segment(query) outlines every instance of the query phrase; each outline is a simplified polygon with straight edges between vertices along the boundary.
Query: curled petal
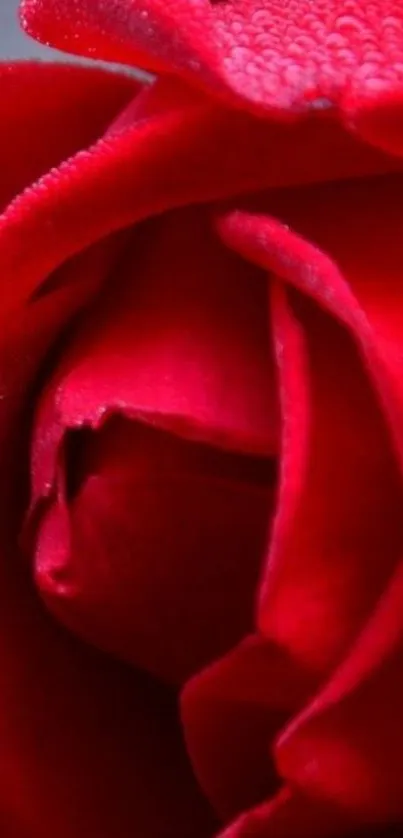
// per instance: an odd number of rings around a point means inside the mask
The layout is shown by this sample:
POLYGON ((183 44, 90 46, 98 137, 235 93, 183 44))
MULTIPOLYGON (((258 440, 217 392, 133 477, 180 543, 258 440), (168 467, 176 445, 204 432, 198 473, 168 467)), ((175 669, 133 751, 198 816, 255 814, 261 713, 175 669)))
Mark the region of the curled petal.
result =
POLYGON ((379 114, 385 99, 401 112, 403 97, 403 20, 400 5, 390 0, 378 0, 369 4, 362 0, 353 0, 347 5, 337 0, 326 2, 301 0, 291 3, 275 3, 265 0, 179 0, 167 4, 162 0, 84 0, 78 9, 73 0, 23 0, 21 15, 25 28, 39 39, 66 50, 178 74, 188 81, 220 97, 258 111, 269 111, 279 118, 302 112, 340 108, 349 122, 356 122, 363 108, 375 110, 378 133, 388 136, 388 125, 379 114))
MULTIPOLYGON (((151 672, 169 683, 180 683, 236 643, 252 625, 255 592, 269 524, 272 488, 255 484, 253 474, 263 470, 254 462, 244 463, 215 454, 194 443, 186 443, 167 434, 117 420, 99 434, 95 444, 100 450, 81 488, 68 507, 60 497, 51 503, 41 518, 37 539, 34 570, 36 584, 47 606, 71 630, 93 644, 151 672), (245 465, 251 472, 251 478, 245 480, 245 465)), ((86 448, 91 447, 91 439, 86 439, 86 448)))
MULTIPOLYGON (((86 150, 74 155, 54 170, 49 172, 10 204, 0 219, 0 272, 2 279, 2 322, 38 289, 48 274, 69 258, 108 234, 168 209, 242 193, 267 186, 306 183, 396 169, 396 161, 354 139, 333 121, 305 120, 294 127, 251 120, 247 115, 218 108, 203 100, 181 102, 180 107, 162 108, 157 96, 156 113, 143 102, 137 119, 136 106, 131 120, 125 120, 86 150), (306 149, 309 143, 310 153, 307 158, 306 149)), ((155 102, 155 90, 151 87, 150 95, 155 102)), ((174 88, 168 101, 176 99, 174 88)))
POLYGON ((394 833, 368 832, 359 821, 336 806, 316 799, 300 792, 293 787, 283 786, 272 799, 242 814, 236 819, 220 834, 219 838, 309 838, 356 838, 398 838, 394 833))
POLYGON ((115 116, 135 95, 140 86, 135 81, 125 76, 78 66, 25 61, 9 64, 0 62, 0 121, 1 125, 0 144, 0 155, 2 160, 7 162, 2 168, 0 191, 0 210, 4 209, 12 199, 51 169, 57 166, 65 159, 96 140, 115 116))
MULTIPOLYGON (((277 455, 277 390, 270 347, 267 284, 263 276, 222 246, 209 229, 209 217, 203 210, 188 209, 165 216, 138 230, 113 271, 108 291, 81 323, 41 401, 33 436, 33 508, 41 499, 52 497, 61 463, 63 439, 73 430, 81 449, 65 449, 67 491, 72 502, 72 545, 52 535, 41 541, 37 558, 38 580, 47 600, 68 624, 101 645, 176 682, 225 651, 251 627, 255 588, 269 530, 274 469, 270 457, 277 455), (57 581, 63 574, 70 579, 70 595, 57 581), (126 419, 109 419, 117 413, 126 419)), ((60 506, 50 514, 60 518, 60 506)))
POLYGON ((0 824, 4 837, 40 835, 44 838, 85 838, 89 835, 125 838, 133 832, 152 838, 176 835, 186 838, 200 827, 200 837, 210 834, 214 823, 189 771, 175 708, 175 697, 149 679, 92 652, 59 629, 40 605, 27 568, 16 546, 26 488, 27 419, 26 406, 42 361, 71 317, 90 299, 98 273, 84 261, 79 282, 59 282, 54 290, 33 301, 1 335, 0 464, 0 577, 1 581, 0 634, 0 824), (172 766, 172 774, 166 774, 165 764, 172 766))
POLYGON ((256 806, 275 792, 280 782, 273 763, 272 750, 275 739, 289 717, 303 705, 315 687, 315 681, 305 672, 280 648, 255 635, 246 638, 227 655, 196 675, 185 687, 182 696, 182 717, 187 745, 197 777, 210 800, 226 820, 233 818, 241 811, 256 806))
MULTIPOLYGON (((401 384, 402 322, 401 253, 399 243, 401 224, 401 181, 387 179, 332 186, 330 204, 325 199, 329 187, 307 190, 295 202, 295 194, 273 196, 277 214, 286 224, 256 215, 234 218, 223 227, 226 238, 257 263, 271 268, 288 283, 297 287, 347 326, 359 350, 381 407, 397 464, 402 464, 402 388, 401 384), (377 209, 380 205, 385 209, 381 220, 377 209), (369 229, 376 230, 376 236, 368 236, 369 229)), ((395 529, 384 529, 384 542, 377 545, 377 567, 382 565, 391 547, 395 554, 389 567, 389 574, 381 583, 366 618, 350 638, 350 651, 318 696, 285 731, 278 743, 277 762, 280 773, 311 796, 344 808, 363 820, 373 823, 401 820, 402 778, 400 767, 402 744, 400 731, 402 636, 402 599, 401 526, 398 507, 395 529)), ((362 554, 361 583, 357 591, 359 597, 369 591, 365 560, 370 556, 370 544, 362 554)), ((369 411, 361 414, 363 433, 368 424, 369 411)), ((355 518, 357 502, 355 498, 351 508, 350 524, 355 518)), ((376 444, 374 439, 373 452, 377 457, 385 447, 376 444)), ((399 504, 401 495, 397 484, 392 496, 399 504)), ((339 367, 350 375, 352 368, 345 363, 339 367)), ((378 508, 371 514, 384 524, 378 508)), ((381 478, 381 492, 389 483, 381 478)), ((356 440, 361 439, 361 429, 357 427, 356 440)), ((365 522, 366 529, 371 526, 369 518, 365 522)))
MULTIPOLYGON (((281 380, 283 411, 283 463, 279 504, 266 576, 262 585, 259 620, 263 631, 286 645, 306 664, 325 672, 338 661, 362 626, 399 559, 402 546, 401 509, 402 497, 401 480, 388 427, 373 388, 351 337, 336 321, 294 294, 289 297, 283 286, 279 286, 273 310, 275 337, 281 380)), ((286 264, 290 281, 301 271, 307 292, 316 288, 316 277, 310 267, 308 252, 323 271, 323 295, 331 300, 334 265, 318 250, 299 239, 293 231, 268 217, 238 214, 223 220, 222 229, 226 241, 254 260, 260 250, 260 263, 279 273, 286 264)))
POLYGON ((403 642, 402 608, 403 602, 403 566, 401 561, 388 587, 380 598, 379 605, 347 657, 311 705, 294 722, 278 743, 277 758, 282 774, 295 781, 310 794, 336 803, 373 823, 401 821, 403 813, 402 802, 403 779, 401 769, 402 740, 400 719, 403 688, 401 669, 403 642))

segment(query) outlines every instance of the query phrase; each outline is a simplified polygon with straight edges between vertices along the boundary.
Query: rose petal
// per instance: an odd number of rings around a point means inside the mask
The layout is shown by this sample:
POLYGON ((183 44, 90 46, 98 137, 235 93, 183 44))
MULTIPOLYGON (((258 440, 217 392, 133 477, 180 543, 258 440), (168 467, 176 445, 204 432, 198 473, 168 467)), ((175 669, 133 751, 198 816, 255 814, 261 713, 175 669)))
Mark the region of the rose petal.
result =
POLYGON ((67 429, 96 428, 114 411, 193 440, 200 440, 242 455, 263 454, 263 460, 230 455, 184 443, 129 423, 83 441, 82 490, 74 506, 72 555, 65 558, 64 575, 70 578, 74 594, 57 605, 61 590, 53 578, 54 552, 40 548, 40 584, 70 625, 75 611, 77 630, 96 638, 96 642, 169 678, 181 679, 231 646, 250 626, 254 592, 268 531, 270 506, 268 488, 254 483, 270 478, 266 456, 277 451, 276 383, 270 358, 267 288, 260 274, 235 257, 211 236, 204 212, 188 209, 159 219, 139 232, 119 263, 109 289, 78 330, 41 402, 33 442, 33 503, 48 495, 55 480, 62 438, 67 429), (92 523, 101 517, 105 524, 104 538, 97 538, 92 523), (163 476, 157 452, 169 459, 171 469, 163 476), (108 580, 107 565, 115 575, 113 586, 108 580), (140 597, 135 609, 130 602, 140 597), (187 465, 183 474, 183 454, 187 465))
POLYGON ((0 269, 3 291, 1 317, 4 322, 40 285, 46 276, 65 260, 104 236, 154 214, 176 207, 232 195, 269 185, 307 182, 396 168, 396 161, 361 144, 333 122, 312 120, 302 121, 296 126, 273 126, 238 113, 216 108, 197 99, 194 104, 151 113, 121 130, 112 131, 93 146, 71 158, 46 176, 14 201, 0 219, 0 269))
POLYGON ((152 838, 163 836, 196 834, 208 838, 212 824, 191 775, 181 742, 180 729, 176 719, 174 697, 141 676, 90 652, 61 632, 44 613, 18 566, 18 556, 6 550, 3 538, 1 584, 1 655, 2 665, 0 711, 1 744, 0 799, 5 836, 17 828, 19 835, 40 835, 46 837, 77 838, 91 834, 107 838, 125 838, 133 832, 152 838))
POLYGON ((288 719, 307 699, 314 686, 310 680, 279 647, 269 644, 258 637, 250 636, 226 656, 196 676, 186 685, 182 697, 182 715, 188 749, 200 783, 217 810, 228 820, 240 812, 259 803, 274 792, 279 783, 270 754, 275 737, 288 719))
MULTIPOLYGON (((263 275, 232 254, 211 234, 206 214, 202 210, 188 209, 169 214, 138 230, 117 264, 110 281, 110 286, 72 341, 70 351, 63 356, 62 367, 44 399, 49 404, 55 399, 56 422, 64 427, 98 426, 106 415, 116 410, 187 436, 216 444, 228 449, 250 453, 274 454, 277 450, 277 389, 270 347, 267 290, 263 275)), ((46 449, 52 441, 48 420, 40 418, 35 446, 40 448, 40 455, 34 454, 40 468, 45 468, 46 449)))
MULTIPOLYGON (((402 457, 401 319, 402 303, 400 233, 402 223, 401 204, 401 180, 397 178, 361 183, 333 185, 330 205, 326 200, 329 188, 306 190, 302 204, 291 194, 276 202, 279 215, 301 235, 291 233, 279 223, 255 218, 233 219, 232 240, 237 229, 239 249, 261 264, 265 264, 311 295, 347 324, 361 348, 392 432, 397 456, 402 457)), ((402 819, 402 776, 399 768, 403 743, 400 736, 402 633, 402 570, 399 562, 388 587, 380 586, 379 604, 346 660, 318 697, 286 731, 278 747, 278 765, 282 774, 317 797, 338 803, 372 822, 402 819)), ((400 537, 398 532, 394 538, 396 546, 400 537)), ((391 537, 385 526, 385 539, 391 537)))
POLYGON ((364 817, 371 823, 400 821, 403 813, 402 803, 403 777, 400 769, 403 740, 401 729, 401 709, 403 697, 402 662, 403 640, 403 566, 401 562, 388 587, 380 599, 378 606, 349 655, 312 704, 295 721, 279 742, 277 754, 280 770, 310 794, 333 801, 364 817))
POLYGON ((0 205, 1 209, 21 191, 69 156, 93 142, 105 129, 114 116, 135 94, 139 85, 129 77, 80 66, 34 62, 23 62, 10 64, 0 63, 1 96, 0 101, 0 158, 2 162, 2 174, 0 188, 0 205))
MULTIPOLYGON (((402 548, 401 504, 402 496, 400 477, 385 423, 353 343, 346 332, 334 321, 300 299, 294 310, 279 296, 273 313, 283 402, 283 468, 279 510, 274 530, 269 564, 261 592, 260 625, 265 634, 285 644, 307 665, 326 672, 340 658, 367 616, 398 559, 402 548)), ((245 253, 249 219, 239 216, 235 226, 223 227, 228 240, 245 253)), ((296 249, 292 250, 293 233, 284 239, 290 246, 283 258, 298 265, 296 249)), ((267 266, 277 268, 277 256, 266 254, 267 266)), ((271 224, 261 217, 260 228, 268 234, 271 224)), ((275 226, 273 230, 273 250, 285 242, 275 238, 275 226)), ((254 237, 260 227, 255 218, 254 237)), ((257 239, 250 236, 251 249, 257 239)))
POLYGON ((0 820, 3 836, 32 836, 70 838, 93 835, 103 838, 125 838, 132 833, 158 838, 180 834, 186 838, 196 830, 202 838, 211 834, 212 822, 191 775, 183 749, 173 696, 147 679, 89 651, 60 630, 45 613, 36 596, 16 547, 23 497, 26 432, 26 404, 38 367, 55 338, 94 287, 94 271, 83 271, 81 282, 64 284, 33 302, 2 335, 0 423, 0 500, 2 512, 0 523, 0 623, 1 688, 0 693, 0 820))
POLYGON ((283 5, 260 0, 229 0, 222 2, 207 0, 176 0, 168 5, 162 0, 112 0, 106 4, 100 0, 83 0, 78 11, 75 3, 70 0, 23 0, 21 15, 26 30, 39 39, 65 50, 175 73, 227 100, 240 99, 250 107, 273 111, 281 117, 285 113, 345 106, 350 116, 368 100, 376 104, 386 95, 401 107, 403 99, 403 22, 401 8, 389 0, 377 0, 369 5, 362 0, 352 0, 348 7, 339 0, 328 2, 301 0, 283 5))
POLYGON ((272 488, 256 481, 266 479, 266 464, 214 451, 123 420, 113 420, 92 444, 91 438, 84 439, 85 457, 92 463, 68 510, 61 498, 53 502, 40 522, 35 560, 35 578, 45 602, 64 624, 91 642, 171 682, 180 683, 211 660, 227 651, 252 625, 256 585, 268 535, 272 488))
POLYGON ((273 799, 243 814, 220 833, 219 838, 347 838, 398 838, 393 833, 389 836, 383 833, 363 832, 360 824, 353 818, 336 807, 329 804, 304 795, 292 788, 284 786, 273 799))
POLYGON ((25 472, 24 487, 28 479, 29 451, 27 420, 31 420, 31 400, 42 365, 55 342, 59 340, 75 315, 90 301, 102 282, 116 243, 112 238, 90 249, 84 254, 70 261, 48 278, 47 289, 48 293, 38 296, 15 317, 9 321, 0 338, 1 367, 0 416, 0 453, 2 470, 9 484, 9 495, 13 493, 10 483, 21 476, 21 469, 25 472), (22 468, 15 468, 18 462, 22 468))
POLYGON ((403 227, 402 201, 403 181, 400 176, 395 176, 319 186, 300 190, 283 190, 263 198, 264 214, 233 215, 224 222, 223 239, 235 242, 237 251, 260 266, 267 267, 317 301, 345 324, 352 333, 365 359, 385 412, 399 456, 403 463, 403 395, 400 358, 403 329, 401 276, 403 263, 399 242, 403 227))

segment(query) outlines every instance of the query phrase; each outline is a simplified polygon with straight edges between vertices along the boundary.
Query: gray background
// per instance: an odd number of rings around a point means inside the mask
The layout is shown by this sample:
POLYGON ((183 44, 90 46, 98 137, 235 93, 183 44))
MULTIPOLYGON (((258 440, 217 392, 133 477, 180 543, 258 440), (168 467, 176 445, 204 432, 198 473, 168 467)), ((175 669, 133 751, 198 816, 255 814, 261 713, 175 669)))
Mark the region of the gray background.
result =
POLYGON ((39 45, 35 41, 24 34, 19 27, 17 16, 17 11, 19 0, 0 0, 0 59, 8 58, 37 57, 52 59, 59 58, 64 58, 61 54, 49 48, 39 45))
POLYGON ((112 63, 96 62, 92 60, 73 56, 50 48, 40 44, 25 34, 19 25, 18 10, 20 0, 0 0, 0 60, 27 58, 39 58, 43 60, 55 60, 67 62, 76 61, 94 66, 95 63, 106 69, 128 72, 141 80, 145 80, 150 78, 145 72, 132 67, 130 69, 126 66, 118 65, 112 63))

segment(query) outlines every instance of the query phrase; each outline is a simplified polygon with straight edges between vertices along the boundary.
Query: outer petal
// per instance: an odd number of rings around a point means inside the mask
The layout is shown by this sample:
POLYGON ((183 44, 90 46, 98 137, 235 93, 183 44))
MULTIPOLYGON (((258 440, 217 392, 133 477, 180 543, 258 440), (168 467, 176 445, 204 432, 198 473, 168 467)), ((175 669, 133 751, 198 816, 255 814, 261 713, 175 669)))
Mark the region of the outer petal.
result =
POLYGON ((275 111, 277 115, 314 108, 342 107, 352 118, 369 101, 376 105, 386 96, 398 107, 403 97, 403 21, 400 5, 392 0, 378 0, 370 4, 362 0, 351 0, 347 5, 339 0, 300 0, 290 3, 255 0, 176 0, 168 5, 162 0, 83 0, 77 21, 77 5, 71 0, 22 0, 22 19, 26 29, 40 39, 66 50, 150 67, 180 74, 188 80, 230 100, 240 100, 249 107, 275 111))
MULTIPOLYGON (((2 278, 2 308, 0 317, 6 320, 11 310, 16 310, 43 281, 48 274, 68 258, 107 234, 156 213, 178 206, 236 194, 265 186, 306 182, 388 170, 396 166, 396 162, 354 140, 333 122, 310 120, 301 123, 294 129, 290 126, 272 126, 240 114, 213 107, 198 99, 194 102, 149 113, 146 118, 134 110, 131 122, 128 118, 122 128, 118 126, 88 150, 71 158, 57 169, 49 173, 11 204, 0 219, 0 271, 2 278), (310 150, 309 160, 306 153, 308 142, 310 150)), ((175 87, 170 98, 175 101, 175 87)))
POLYGON ((294 788, 285 786, 271 800, 242 814, 221 833, 219 838, 398 838, 399 833, 367 830, 353 817, 333 805, 303 794, 294 788))
MULTIPOLYGON (((19 316, 9 321, 0 338, 1 389, 0 410, 0 454, 2 465, 2 480, 9 483, 11 496, 17 487, 14 482, 24 473, 24 489, 28 476, 29 448, 27 426, 33 389, 48 353, 74 318, 92 298, 103 282, 115 250, 115 240, 111 239, 91 248, 84 254, 71 260, 48 278, 47 284, 33 301, 19 312, 19 316), (16 463, 20 463, 22 469, 16 469, 16 463), (22 452, 28 456, 26 462, 22 452)), ((21 509, 18 503, 15 512, 20 515, 21 509)))
MULTIPOLYGON (((400 236, 401 228, 401 180, 368 182, 359 188, 356 183, 331 187, 331 203, 326 202, 327 190, 308 190, 302 203, 291 194, 275 200, 276 213, 307 238, 299 237, 277 222, 249 217, 250 223, 234 219, 230 239, 234 242, 236 228, 241 252, 267 265, 312 296, 347 324, 360 348, 379 395, 400 462, 402 455, 402 391, 401 386, 402 324, 402 301, 400 236), (382 224, 376 209, 382 205, 382 224), (369 236, 369 230, 375 230, 377 235, 369 236)), ((402 779, 400 768, 402 745, 400 734, 402 639, 402 569, 400 562, 395 566, 389 585, 380 589, 378 605, 347 659, 318 698, 286 732, 279 744, 279 766, 282 773, 318 797, 335 801, 371 821, 401 819, 402 779)), ((389 543, 398 547, 401 533, 397 532, 389 543)), ((365 573, 362 578, 362 590, 366 590, 367 578, 365 573)))
POLYGON ((401 728, 403 636, 402 616, 403 606, 403 566, 401 562, 388 588, 380 599, 379 605, 349 655, 317 698, 294 723, 278 743, 278 759, 282 772, 314 795, 335 802, 365 818, 371 823, 401 821, 403 816, 402 796, 403 782, 401 759, 403 740, 401 728))
POLYGON ((175 698, 142 676, 110 662, 76 643, 56 627, 46 615, 16 564, 18 557, 5 553, 3 548, 1 649, 1 699, 0 703, 1 755, 0 788, 2 834, 4 838, 32 836, 78 838, 92 834, 105 838, 124 838, 133 832, 152 838, 175 835, 187 836, 196 830, 203 837, 210 834, 211 824, 190 772, 181 742, 181 734, 175 711, 175 698))
POLYGON ((272 748, 278 733, 292 714, 297 712, 315 688, 315 682, 280 648, 256 636, 250 636, 224 657, 197 675, 186 685, 182 697, 182 716, 189 753, 202 787, 226 822, 230 818, 272 796, 280 782, 273 763, 272 748))
POLYGON ((139 89, 139 85, 129 77, 84 67, 26 61, 12 64, 0 63, 0 158, 1 162, 0 211, 19 193, 48 171, 61 163, 64 159, 93 142, 139 89))
POLYGON ((399 456, 403 462, 402 416, 403 406, 400 366, 402 334, 402 263, 400 241, 403 224, 402 207, 403 179, 395 176, 314 187, 310 189, 280 191, 264 197, 259 205, 270 216, 253 213, 246 216, 235 213, 224 224, 224 236, 240 253, 261 266, 265 266, 315 300, 348 327, 364 357, 380 398, 399 456))
MULTIPOLYGON (((266 577, 262 586, 259 621, 264 632, 285 644, 307 665, 325 672, 339 660, 367 616, 400 556, 403 534, 401 524, 402 491, 400 477, 387 427, 353 342, 340 326, 315 308, 293 298, 295 307, 283 302, 279 291, 273 312, 283 405, 283 462, 279 508, 274 530, 266 577)), ((239 217, 232 230, 224 225, 224 233, 234 246, 241 246, 242 234, 248 236, 248 221, 239 217)), ((291 247, 283 253, 288 266, 295 257, 291 247)), ((281 247, 280 235, 277 240, 273 229, 273 247, 281 247)), ((275 257, 267 266, 278 268, 275 257)), ((261 229, 271 224, 261 218, 261 229)))

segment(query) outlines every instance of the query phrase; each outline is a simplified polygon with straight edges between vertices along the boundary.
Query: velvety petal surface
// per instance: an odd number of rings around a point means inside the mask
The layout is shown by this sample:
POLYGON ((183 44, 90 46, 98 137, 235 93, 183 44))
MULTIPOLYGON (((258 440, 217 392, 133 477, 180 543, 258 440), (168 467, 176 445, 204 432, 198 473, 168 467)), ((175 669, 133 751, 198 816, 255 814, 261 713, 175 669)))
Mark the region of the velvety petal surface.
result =
POLYGON ((235 459, 137 425, 114 422, 100 434, 90 474, 68 508, 60 498, 52 502, 39 527, 35 561, 35 579, 46 604, 71 630, 103 649, 152 672, 168 682, 179 683, 230 648, 252 625, 256 586, 268 536, 272 489, 257 481, 267 478, 260 463, 238 463, 235 459))
POLYGON ((0 529, 1 624, 0 629, 0 776, 0 822, 4 838, 52 838, 56 835, 66 838, 91 835, 126 838, 132 832, 152 836, 188 835, 200 829, 200 836, 211 835, 212 824, 190 772, 181 741, 174 697, 150 680, 91 652, 64 633, 48 616, 33 589, 29 570, 16 548, 27 479, 27 403, 40 365, 53 343, 73 315, 90 297, 105 265, 105 252, 100 259, 86 258, 70 266, 75 281, 68 281, 68 268, 55 289, 29 305, 1 336, 0 466, 0 499, 2 510, 0 529), (169 777, 165 765, 173 767, 169 777))
MULTIPOLYGON (((62 359, 62 380, 57 382, 56 409, 62 423, 70 428, 87 424, 96 426, 113 410, 121 410, 134 419, 142 419, 192 438, 207 441, 231 450, 267 455, 277 453, 278 429, 277 386, 270 342, 267 285, 260 271, 229 251, 209 229, 209 216, 202 209, 188 209, 169 213, 133 231, 129 243, 122 249, 105 291, 72 341, 69 353, 62 359)), ((48 428, 41 432, 49 437, 48 428)))
POLYGON ((274 765, 272 749, 275 738, 293 713, 303 706, 315 687, 315 681, 304 671, 279 647, 257 636, 248 636, 224 657, 196 675, 186 686, 182 695, 182 717, 189 754, 202 787, 226 822, 240 813, 275 795, 280 780, 274 765))
POLYGON ((13 556, 2 552, 1 701, 1 822, 5 838, 11 835, 75 838, 93 833, 102 837, 119 836, 124 838, 133 831, 152 837, 193 834, 195 829, 202 838, 211 834, 212 824, 192 777, 181 741, 181 731, 176 717, 175 698, 141 676, 97 656, 65 635, 45 613, 26 580, 21 578, 13 556))
MULTIPOLYGON (((21 487, 20 479, 23 474, 23 486, 28 498, 30 429, 29 425, 32 419, 32 405, 35 401, 38 385, 42 380, 42 370, 48 354, 77 316, 94 297, 104 280, 114 256, 117 242, 111 237, 71 260, 48 278, 47 286, 43 286, 43 294, 36 297, 13 318, 9 320, 0 337, 1 388, 0 411, 0 449, 2 461, 2 472, 3 488, 9 484, 10 504, 15 500, 14 492, 21 487)), ((22 508, 18 502, 14 511, 16 526, 22 508)))
POLYGON ((68 157, 95 141, 117 114, 137 92, 139 85, 135 80, 123 75, 79 66, 26 61, 10 63, 0 63, 0 154, 1 164, 0 211, 19 193, 68 157))
POLYGON ((395 833, 368 830, 354 818, 328 802, 323 802, 312 796, 305 795, 293 787, 283 786, 272 799, 243 813, 220 833, 220 838, 397 838, 395 833))
MULTIPOLYGON (((354 140, 335 121, 312 118, 295 126, 274 126, 239 113, 218 108, 198 98, 179 107, 158 109, 155 115, 146 109, 147 117, 137 119, 135 107, 132 122, 124 120, 124 128, 110 131, 90 148, 77 154, 46 175, 12 203, 0 219, 0 268, 3 278, 2 319, 6 320, 11 310, 16 310, 63 261, 108 234, 150 216, 171 208, 228 196, 267 186, 294 184, 395 169, 397 161, 354 140)), ((170 96, 175 99, 175 86, 170 96)), ((149 93, 154 98, 154 88, 149 93)))
POLYGON ((272 111, 281 118, 290 113, 339 107, 352 119, 369 103, 372 111, 386 100, 401 109, 403 98, 403 22, 401 6, 392 0, 376 0, 370 4, 362 0, 351 0, 347 4, 338 0, 296 0, 287 3, 268 0, 176 0, 168 4, 160 0, 82 0, 78 9, 74 0, 23 0, 21 14, 24 28, 39 39, 65 50, 143 66, 159 71, 173 72, 229 101, 241 101, 244 106, 272 111))
POLYGON ((283 456, 280 498, 266 577, 262 587, 259 622, 265 632, 290 647, 306 665, 325 671, 339 659, 368 614, 399 557, 402 545, 401 510, 402 501, 400 479, 383 419, 351 340, 336 322, 298 300, 295 313, 288 316, 277 298, 274 311, 275 335, 281 373, 284 417, 283 456))
POLYGON ((292 3, 279 11, 271 4, 179 0, 169 8, 157 2, 84 3, 59 2, 25 1, 26 25, 57 44, 62 22, 68 49, 74 20, 77 50, 173 72, 185 81, 163 80, 128 106, 130 81, 112 82, 106 119, 96 72, 86 88, 55 70, 60 100, 44 71, 37 101, 25 71, 6 69, 4 155, 24 157, 15 180, 13 164, 4 179, 4 205, 27 183, 39 178, 0 218, 1 325, 0 474, 1 683, 0 698, 0 826, 6 838, 140 835, 145 838, 209 838, 214 828, 184 753, 174 694, 149 678, 78 643, 46 615, 15 546, 27 490, 27 411, 50 368, 41 365, 53 343, 108 278, 109 291, 77 332, 40 405, 33 451, 34 496, 32 527, 37 526, 36 580, 49 607, 70 628, 90 642, 178 683, 217 656, 221 659, 191 679, 183 695, 183 716, 190 755, 203 789, 227 818, 255 804, 222 834, 227 838, 344 838, 351 826, 402 820, 401 732, 402 586, 401 464, 403 460, 401 176, 368 178, 399 167, 401 163, 349 136, 331 114, 340 107, 348 124, 381 148, 402 153, 401 20, 388 0, 366 5, 292 3), (270 358, 268 316, 271 307, 281 401, 282 469, 273 543, 268 553, 273 474, 267 459, 278 450, 277 381, 270 358), (216 226, 228 251, 213 243, 206 215, 187 206, 271 187, 261 200, 217 208, 216 226), (202 90, 253 109, 312 114, 302 121, 274 125, 209 103, 202 90), (268 558, 257 615, 262 639, 249 638, 225 654, 251 628, 254 592, 262 557, 268 558), (109 234, 154 214, 185 206, 117 240, 109 234), (28 108, 33 154, 17 123, 24 106, 28 108), (49 156, 38 140, 51 112, 49 156), (287 784, 270 803, 260 803, 276 789, 280 776, 287 784), (72 132, 58 118, 65 100, 72 132), (42 173, 69 154, 74 156, 43 178, 42 173), (76 154, 105 130, 102 140, 76 154), (190 81, 201 89, 192 100, 190 81))
POLYGON ((380 598, 379 605, 349 655, 311 706, 295 720, 294 724, 278 743, 278 759, 282 770, 290 777, 298 774, 299 782, 311 793, 336 802, 367 819, 369 823, 401 821, 402 815, 402 786, 401 757, 402 747, 401 724, 402 681, 401 666, 403 643, 402 613, 403 567, 400 563, 388 587, 380 598))
MULTIPOLYGON (((329 186, 300 193, 298 203, 293 193, 274 196, 275 214, 282 222, 256 216, 232 217, 224 234, 245 255, 270 268, 318 302, 347 326, 358 347, 388 427, 397 464, 402 453, 401 326, 402 301, 400 240, 402 223, 401 204, 402 185, 400 178, 333 185, 329 202, 329 186)), ((278 763, 280 772, 319 798, 330 800, 371 821, 391 821, 401 818, 400 733, 402 613, 401 588, 401 526, 399 522, 400 493, 397 486, 381 520, 389 522, 384 528, 384 539, 377 542, 377 563, 383 570, 389 565, 389 577, 380 584, 369 615, 362 624, 350 653, 319 696, 285 732, 278 746, 278 763), (398 503, 396 524, 391 527, 389 518, 393 503, 398 503)), ((361 567, 357 577, 356 603, 369 593, 368 561, 371 551, 368 545, 356 567, 361 567)), ((377 462, 385 467, 387 449, 378 430, 372 446, 377 462)), ((262 627, 271 625, 270 572, 269 568, 266 604, 262 612, 262 627)), ((361 414, 361 423, 357 425, 356 440, 364 438, 371 417, 368 410, 361 414)), ((314 336, 312 325, 298 306, 298 322, 304 324, 304 334, 314 336)), ((382 471, 377 482, 383 499, 387 498, 390 484, 382 471)), ((350 526, 359 522, 356 497, 351 507, 350 526)), ((328 323, 326 346, 334 328, 328 323)), ((355 544, 354 563, 361 552, 355 544)), ((351 356, 351 366, 343 365, 344 373, 353 369, 351 356)), ((350 477, 345 486, 347 492, 354 478, 350 477)), ((361 489, 360 499, 370 496, 361 489)), ((371 525, 369 517, 365 521, 366 531, 371 525)), ((380 505, 372 515, 378 518, 380 505)), ((354 403, 350 394, 349 407, 354 403)))
POLYGON ((338 661, 370 612, 401 553, 403 536, 401 514, 403 500, 400 477, 385 422, 352 340, 340 325, 304 300, 295 299, 288 317, 278 298, 273 313, 282 383, 284 417, 282 475, 278 513, 268 563, 267 575, 261 590, 259 622, 264 632, 291 647, 301 661, 319 671, 326 671, 338 661))
POLYGON ((401 204, 403 185, 402 176, 395 176, 334 183, 305 189, 274 192, 256 204, 264 213, 257 211, 245 215, 234 213, 225 222, 226 232, 223 237, 230 243, 236 242, 236 248, 243 256, 269 269, 311 297, 347 326, 363 355, 385 414, 399 458, 403 456, 403 444, 401 427, 402 399, 400 368, 400 348, 402 336, 401 278, 402 262, 399 242, 403 227, 401 204))
POLYGON ((269 535, 274 468, 268 457, 276 456, 278 439, 277 388, 270 345, 267 285, 260 272, 227 250, 209 230, 207 214, 197 209, 174 212, 139 229, 111 275, 109 289, 83 321, 41 401, 33 441, 33 503, 55 491, 63 436, 73 429, 80 448, 64 449, 65 469, 77 488, 73 494, 70 524, 60 496, 49 513, 37 552, 37 580, 52 608, 77 631, 104 647, 171 680, 181 680, 230 648, 251 626, 255 590, 269 535), (132 420, 110 425, 104 423, 115 411, 132 420))
MULTIPOLYGON (((278 355, 283 411, 283 468, 278 509, 267 570, 261 593, 259 621, 263 634, 280 643, 280 647, 260 641, 258 662, 256 650, 246 645, 194 679, 184 692, 183 709, 189 749, 203 787, 227 816, 271 796, 276 774, 270 774, 270 755, 279 740, 277 770, 294 784, 305 786, 312 797, 306 815, 305 806, 277 811, 273 804, 240 820, 233 834, 250 834, 298 836, 345 835, 349 819, 342 818, 339 827, 322 803, 327 797, 321 785, 321 768, 315 769, 316 786, 309 783, 309 759, 314 767, 320 754, 335 785, 342 777, 346 794, 341 800, 334 792, 333 803, 337 814, 339 804, 345 805, 347 792, 358 794, 352 772, 336 766, 339 729, 332 737, 333 748, 328 751, 319 731, 304 753, 303 745, 293 747, 293 717, 302 707, 316 708, 310 701, 318 684, 312 672, 326 673, 350 646, 398 562, 401 549, 401 486, 382 417, 352 341, 342 327, 305 299, 287 294, 283 286, 275 284, 273 298, 274 337, 278 355), (289 649, 289 659, 281 647, 289 649)), ((369 742, 374 738, 373 725, 362 723, 369 742)), ((365 819, 367 812, 364 805, 356 815, 365 819)), ((376 780, 369 792, 377 799, 376 780)), ((328 733, 333 730, 330 719, 328 733)))

